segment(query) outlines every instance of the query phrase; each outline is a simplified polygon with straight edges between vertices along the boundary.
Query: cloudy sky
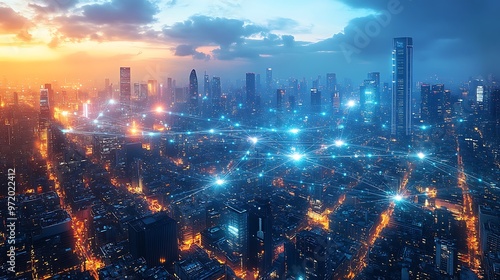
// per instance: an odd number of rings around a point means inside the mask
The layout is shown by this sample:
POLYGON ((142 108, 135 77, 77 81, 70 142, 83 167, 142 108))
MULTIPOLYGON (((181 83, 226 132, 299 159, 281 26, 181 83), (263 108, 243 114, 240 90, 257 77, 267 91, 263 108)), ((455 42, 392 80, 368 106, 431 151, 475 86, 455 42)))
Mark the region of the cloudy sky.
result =
POLYGON ((340 78, 351 77, 355 83, 365 78, 367 72, 380 71, 384 80, 390 80, 391 38, 407 36, 414 38, 414 54, 415 80, 426 81, 434 75, 448 79, 465 79, 471 75, 483 75, 500 72, 500 22, 497 18, 500 11, 500 1, 492 0, 473 1, 457 0, 276 0, 210 0, 48 0, 0 1, 0 76, 13 79, 29 76, 50 80, 80 78, 84 80, 110 78, 118 81, 118 67, 131 65, 133 81, 149 78, 163 79, 168 76, 186 82, 191 69, 232 79, 244 77, 245 72, 265 73, 265 67, 273 67, 275 77, 316 77, 334 71, 340 78))

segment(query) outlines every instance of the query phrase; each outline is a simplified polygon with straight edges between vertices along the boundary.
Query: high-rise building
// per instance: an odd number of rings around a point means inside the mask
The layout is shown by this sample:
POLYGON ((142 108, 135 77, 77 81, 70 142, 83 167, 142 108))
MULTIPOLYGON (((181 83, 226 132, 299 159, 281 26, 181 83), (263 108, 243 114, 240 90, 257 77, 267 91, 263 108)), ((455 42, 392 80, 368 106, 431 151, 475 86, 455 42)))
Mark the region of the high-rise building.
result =
POLYGON ((266 91, 268 95, 272 94, 273 83, 272 72, 272 68, 267 68, 266 71, 266 91))
POLYGON ((372 72, 368 73, 368 80, 372 81, 373 86, 374 84, 375 92, 375 102, 379 105, 380 105, 381 99, 380 77, 380 73, 378 72, 372 72))
POLYGON ((334 73, 327 73, 326 76, 326 90, 328 94, 331 98, 331 105, 334 112, 336 112, 340 111, 341 102, 341 98, 340 93, 337 87, 337 81, 336 74, 334 73))
POLYGON ((499 141, 500 137, 500 88, 496 88, 492 90, 490 102, 489 119, 489 123, 491 124, 492 134, 493 138, 497 141, 499 141))
POLYGON ((127 112, 124 113, 129 113, 130 108, 131 86, 131 72, 130 67, 120 67, 120 103, 122 107, 123 110, 127 112))
POLYGON ((255 78, 255 74, 253 73, 246 73, 246 107, 252 112, 256 110, 256 95, 255 78))
POLYGON ((209 75, 205 74, 207 73, 205 71, 204 80, 204 92, 203 96, 204 100, 206 98, 208 99, 211 95, 211 90, 210 84, 209 75))
POLYGON ((378 115, 380 104, 380 94, 379 87, 376 80, 369 79, 365 80, 362 86, 360 86, 360 108, 364 123, 371 124, 375 121, 375 119, 378 115))
POLYGON ((198 94, 198 82, 196 73, 195 69, 192 69, 192 70, 189 77, 189 112, 191 115, 195 115, 199 113, 198 94))
POLYGON ((283 110, 283 102, 285 95, 285 90, 281 89, 277 89, 276 94, 277 101, 276 105, 276 109, 278 112, 282 112, 283 110))
POLYGON ((212 98, 212 105, 215 113, 221 110, 222 108, 221 99, 222 91, 221 86, 220 77, 213 77, 211 86, 212 88, 211 92, 212 98))
POLYGON ((311 88, 310 92, 311 100, 311 111, 315 113, 319 113, 321 110, 321 91, 320 91, 316 88, 311 88))
POLYGON ((436 268, 442 273, 446 274, 450 276, 454 276, 457 271, 457 251, 453 243, 446 240, 435 238, 435 246, 436 250, 435 255, 436 268))
POLYGON ((176 221, 171 218, 164 212, 159 213, 144 217, 130 222, 128 230, 130 253, 136 258, 143 257, 149 266, 153 266, 162 265, 171 266, 174 261, 178 260, 178 249, 176 221))
POLYGON ((394 38, 393 43, 392 59, 393 71, 392 113, 391 132, 394 137, 398 139, 402 139, 411 136, 412 132, 412 102, 413 59, 413 40, 409 37, 404 37, 400 38, 394 38))
POLYGON ((430 120, 429 120, 431 124, 441 124, 444 120, 444 84, 438 84, 436 85, 432 85, 430 94, 429 95, 428 105, 429 111, 430 120))
POLYGON ((227 239, 230 250, 234 253, 232 254, 240 258, 240 268, 245 270, 247 266, 248 254, 248 213, 246 209, 239 205, 227 205, 228 212, 227 229, 227 239))
POLYGON ((424 124, 428 124, 430 121, 430 110, 429 106, 430 90, 430 85, 428 84, 422 84, 421 87, 421 120, 424 124))
POLYGON ((267 272, 271 268, 273 256, 273 244, 272 232, 273 218, 271 210, 270 199, 256 199, 249 211, 248 220, 248 237, 249 241, 248 246, 249 251, 248 260, 249 268, 256 270, 263 274, 267 272))
POLYGON ((150 98, 156 98, 158 97, 158 93, 159 89, 157 80, 148 80, 147 83, 147 97, 150 98))
POLYGON ((296 246, 297 259, 301 272, 305 276, 304 279, 316 280, 325 279, 332 279, 331 267, 328 257, 329 253, 328 246, 328 242, 326 237, 311 231, 305 231, 305 230, 298 233, 296 237, 296 246))

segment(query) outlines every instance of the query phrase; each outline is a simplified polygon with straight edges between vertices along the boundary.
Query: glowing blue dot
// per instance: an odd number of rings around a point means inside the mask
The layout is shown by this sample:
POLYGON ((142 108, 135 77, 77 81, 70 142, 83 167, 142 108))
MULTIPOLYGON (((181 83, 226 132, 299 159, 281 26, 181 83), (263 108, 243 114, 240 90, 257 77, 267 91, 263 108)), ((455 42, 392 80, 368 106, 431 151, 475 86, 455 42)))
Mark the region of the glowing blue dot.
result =
POLYGON ((302 154, 298 153, 294 153, 289 156, 295 161, 299 161, 305 156, 302 154))
POLYGON ((225 182, 225 180, 221 179, 217 179, 215 183, 219 186, 223 185, 225 182))
POLYGON ((293 134, 297 134, 301 131, 300 130, 296 128, 293 128, 288 131, 293 134))
POLYGON ((93 121, 94 124, 97 124, 98 122, 97 118, 96 120, 95 118, 93 121))
POLYGON ((347 107, 351 108, 355 106, 356 104, 357 103, 353 100, 349 100, 347 104, 347 107))
POLYGON ((343 140, 339 139, 338 139, 334 141, 334 145, 337 147, 341 147, 345 145, 345 142, 343 140))
POLYGON ((254 144, 256 144, 258 142, 258 138, 256 137, 250 137, 249 140, 254 144))
POLYGON ((213 134, 214 133, 214 129, 210 129, 209 132, 209 133, 213 134))
POLYGON ((403 196, 399 194, 398 194, 394 196, 393 199, 395 202, 399 202, 403 200, 403 196))
POLYGON ((99 114, 99 117, 102 117, 103 115, 103 113, 101 111, 99 114))
POLYGON ((146 116, 146 114, 142 114, 142 118, 145 118, 146 116))
POLYGON ((263 173, 259 173, 259 177, 263 177, 263 173))
POLYGON ((425 154, 421 152, 419 152, 418 154, 417 152, 417 157, 420 159, 424 159, 425 158, 425 154))
POLYGON ((241 125, 238 123, 236 123, 235 126, 238 127, 241 125))

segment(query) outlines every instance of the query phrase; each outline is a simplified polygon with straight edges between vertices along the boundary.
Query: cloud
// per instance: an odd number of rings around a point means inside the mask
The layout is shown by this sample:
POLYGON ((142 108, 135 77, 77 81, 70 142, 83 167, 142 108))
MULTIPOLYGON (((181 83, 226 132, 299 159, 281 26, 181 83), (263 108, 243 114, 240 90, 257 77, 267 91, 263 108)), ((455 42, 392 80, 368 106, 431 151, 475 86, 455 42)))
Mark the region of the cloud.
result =
POLYGON ((266 28, 252 24, 247 24, 241 20, 215 17, 210 17, 202 15, 191 16, 187 21, 176 23, 163 29, 163 34, 167 39, 171 39, 195 46, 210 45, 218 45, 223 47, 227 47, 235 43, 241 43, 246 38, 267 30, 266 28))
POLYGON ((29 20, 14 11, 12 8, 8 7, 0 7, 0 28, 3 32, 8 33, 15 33, 23 29, 30 23, 29 20))
POLYGON ((299 23, 295 20, 289 18, 285 18, 279 17, 278 18, 272 19, 268 21, 268 25, 267 26, 269 30, 285 30, 285 31, 299 27, 299 23))
POLYGON ((156 21, 155 16, 159 10, 154 2, 147 0, 112 0, 112 1, 100 4, 89 4, 81 6, 78 11, 69 15, 64 14, 56 16, 50 21, 57 26, 57 30, 53 36, 52 40, 49 44, 49 47, 55 47, 64 42, 77 42, 85 40, 91 40, 100 42, 109 41, 135 41, 142 40, 146 41, 153 40, 158 37, 158 33, 151 29, 148 25, 156 21))
POLYGON ((175 49, 174 55, 179 56, 191 56, 195 59, 202 60, 209 60, 211 56, 202 52, 198 52, 194 46, 188 45, 178 45, 175 49))
POLYGON ((28 7, 32 8, 37 14, 42 15, 48 13, 64 12, 74 7, 78 4, 79 0, 39 0, 38 2, 34 3, 28 3, 28 7))
POLYGON ((19 40, 27 42, 32 40, 32 36, 28 31, 32 24, 28 19, 22 16, 16 12, 11 8, 6 6, 0 6, 0 31, 5 34, 16 34, 16 38, 19 40))
POLYGON ((86 5, 82 7, 82 11, 84 18, 87 23, 98 24, 148 24, 156 21, 154 17, 157 14, 159 10, 156 4, 148 0, 114 0, 101 4, 96 4, 86 5))

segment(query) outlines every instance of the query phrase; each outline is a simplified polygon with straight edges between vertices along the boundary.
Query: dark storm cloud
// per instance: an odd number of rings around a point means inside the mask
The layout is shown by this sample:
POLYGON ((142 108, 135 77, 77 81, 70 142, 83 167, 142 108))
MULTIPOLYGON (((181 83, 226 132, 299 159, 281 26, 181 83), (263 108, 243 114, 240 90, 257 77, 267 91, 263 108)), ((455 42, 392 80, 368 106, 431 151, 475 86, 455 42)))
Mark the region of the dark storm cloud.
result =
POLYGON ((335 63, 350 65, 362 64, 366 69, 378 67, 386 69, 393 38, 406 36, 414 38, 414 48, 415 72, 420 73, 424 76, 433 73, 437 73, 450 76, 476 74, 480 72, 498 72, 500 61, 495 49, 500 43, 500 26, 496 20, 496 14, 500 8, 500 1, 453 1, 449 0, 437 1, 424 0, 420 1, 400 0, 379 1, 363 0, 342 0, 345 4, 355 8, 374 10, 374 15, 351 20, 342 33, 336 34, 329 38, 311 45, 309 50, 338 53, 335 63))

